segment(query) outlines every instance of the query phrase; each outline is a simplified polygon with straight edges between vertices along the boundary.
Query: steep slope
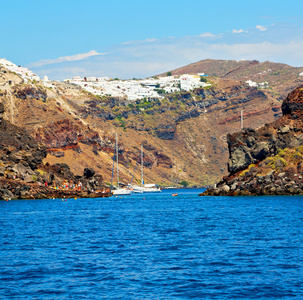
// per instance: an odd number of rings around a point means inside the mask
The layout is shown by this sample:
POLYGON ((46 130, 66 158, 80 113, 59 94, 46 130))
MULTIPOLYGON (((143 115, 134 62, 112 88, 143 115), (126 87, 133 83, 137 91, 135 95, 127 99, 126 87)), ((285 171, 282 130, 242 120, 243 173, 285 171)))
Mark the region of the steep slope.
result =
POLYGON ((303 171, 302 167, 303 147, 303 85, 288 95, 284 101, 282 106, 283 116, 274 122, 266 125, 256 130, 248 128, 239 132, 228 135, 229 154, 228 169, 230 174, 218 183, 216 188, 208 189, 204 195, 246 195, 279 194, 303 194, 303 171))
POLYGON ((0 102, 0 195, 0 199, 30 199, 74 197, 98 197, 109 196, 109 190, 105 190, 102 176, 97 174, 91 169, 85 169, 82 176, 74 176, 66 164, 57 164, 55 165, 43 164, 43 159, 47 156, 46 147, 42 144, 37 142, 33 137, 29 136, 25 130, 12 124, 3 118, 4 112, 4 106, 0 102), (82 185, 80 190, 72 187, 80 181, 82 185), (92 191, 100 190, 98 193, 92 191), (64 187, 68 184, 69 188, 64 187), (56 189, 50 188, 55 186, 56 189))
MULTIPOLYGON (((139 183, 140 175, 136 166, 140 161, 140 144, 144 146, 145 181, 166 185, 176 184, 185 180, 192 186, 200 186, 213 184, 223 175, 228 173, 225 161, 229 158, 225 134, 235 132, 240 129, 240 116, 243 111, 245 125, 256 129, 266 122, 274 121, 281 114, 280 107, 281 103, 273 91, 253 88, 239 81, 215 78, 209 78, 212 88, 199 88, 191 92, 182 92, 165 95, 165 99, 152 101, 140 100, 131 102, 107 97, 97 97, 81 90, 74 85, 57 82, 54 88, 45 88, 39 83, 24 84, 20 83, 4 88, 0 87, 0 98, 7 108, 6 117, 13 123, 26 129, 36 140, 45 144, 47 156, 43 161, 51 164, 66 163, 75 174, 82 175, 83 168, 94 167, 104 178, 105 182, 110 182, 115 132, 119 135, 120 180, 126 184, 130 181, 135 170, 135 180, 139 183)), ((11 75, 0 71, 4 80, 9 81, 11 75)))
POLYGON ((285 98, 290 91, 303 84, 303 76, 298 75, 303 72, 303 67, 293 67, 285 64, 269 62, 270 61, 261 62, 254 60, 250 61, 246 60, 235 61, 231 60, 220 60, 206 59, 171 71, 172 75, 178 75, 186 73, 190 74, 193 73, 204 73, 210 76, 216 76, 220 78, 238 80, 244 81, 251 80, 259 83, 264 82, 268 82, 271 88, 283 99, 285 98))

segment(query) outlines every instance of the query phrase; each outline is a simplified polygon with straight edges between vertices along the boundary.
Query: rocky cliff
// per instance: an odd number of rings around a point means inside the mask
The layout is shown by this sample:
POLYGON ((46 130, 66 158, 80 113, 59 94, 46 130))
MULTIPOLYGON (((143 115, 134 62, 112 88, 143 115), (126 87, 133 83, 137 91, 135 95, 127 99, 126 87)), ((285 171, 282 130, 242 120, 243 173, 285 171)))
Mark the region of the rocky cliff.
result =
POLYGON ((289 94, 284 101, 282 105, 283 116, 274 122, 263 126, 256 130, 248 128, 233 134, 228 134, 227 139, 229 150, 229 154, 228 167, 229 175, 224 177, 215 187, 207 190, 203 195, 248 195, 303 194, 303 170, 302 166, 303 148, 303 85, 289 94))
POLYGON ((0 102, 0 199, 37 199, 46 198, 95 197, 108 196, 109 194, 105 189, 102 176, 97 174, 92 169, 86 168, 81 176, 75 176, 66 164, 61 164, 51 165, 47 163, 43 165, 43 160, 47 155, 47 153, 45 145, 36 141, 33 137, 29 136, 25 130, 12 124, 3 118, 5 112, 4 105, 0 102), (73 187, 81 181, 81 189, 73 187), (100 193, 94 193, 97 189, 100 193))
MULTIPOLYGON (((0 67, 0 76, 4 82, 12 82, 16 84, 0 86, 0 101, 6 105, 5 117, 13 124, 23 128, 37 141, 45 145, 47 155, 42 163, 57 164, 67 163, 73 173, 82 176, 83 169, 92 167, 103 176, 105 182, 110 182, 111 178, 112 160, 116 131, 119 137, 120 182, 129 183, 136 168, 136 164, 140 162, 140 145, 144 146, 145 181, 158 183, 164 186, 187 181, 190 186, 203 186, 213 184, 226 174, 228 153, 226 134, 239 131, 241 110, 244 116, 244 125, 253 128, 257 128, 264 124, 264 120, 270 123, 281 115, 281 102, 275 92, 269 89, 261 89, 250 87, 242 81, 207 77, 212 86, 208 88, 200 88, 190 92, 184 91, 165 95, 164 99, 144 99, 131 102, 125 99, 115 99, 111 97, 98 97, 88 93, 71 84, 54 82, 52 88, 43 87, 41 83, 24 83, 16 80, 12 81, 9 72, 2 72, 0 67)), ((137 168, 134 177, 135 181, 140 182, 140 173, 137 168)))

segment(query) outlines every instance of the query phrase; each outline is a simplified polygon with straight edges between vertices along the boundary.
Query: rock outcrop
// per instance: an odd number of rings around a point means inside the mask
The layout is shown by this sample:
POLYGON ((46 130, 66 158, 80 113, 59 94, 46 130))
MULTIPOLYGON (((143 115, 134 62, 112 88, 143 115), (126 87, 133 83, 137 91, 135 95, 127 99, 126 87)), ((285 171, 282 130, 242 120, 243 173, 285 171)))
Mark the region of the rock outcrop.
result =
POLYGON ((222 179, 216 186, 216 188, 211 188, 204 192, 203 195, 258 195, 269 194, 273 195, 278 194, 303 194, 303 171, 301 165, 303 154, 303 85, 289 94, 282 104, 283 117, 272 123, 255 130, 248 128, 236 133, 227 135, 229 151, 228 170, 230 174, 222 179))
POLYGON ((58 157, 58 151, 64 155, 64 152, 59 150, 73 149, 78 152, 81 152, 81 147, 80 149, 79 143, 81 143, 94 146, 99 150, 106 146, 103 141, 101 141, 99 134, 88 126, 84 126, 80 121, 76 122, 72 122, 67 119, 62 119, 64 120, 57 121, 42 127, 38 128, 35 133, 35 139, 45 144, 48 152, 58 157))
POLYGON ((193 90, 170 93, 163 93, 163 99, 144 99, 132 101, 125 99, 106 96, 101 97, 88 93, 73 85, 65 82, 53 82, 40 86, 33 82, 24 84, 16 80, 15 75, 0 69, 0 101, 6 105, 5 118, 13 124, 25 129, 29 135, 46 146, 47 155, 43 162, 51 164, 66 163, 74 174, 82 175, 84 167, 94 166, 96 172, 102 174, 106 183, 111 181, 112 158, 115 144, 115 133, 119 134, 119 156, 121 181, 126 183, 131 181, 134 172, 134 180, 140 180, 140 172, 134 170, 140 158, 140 145, 144 144, 145 181, 171 186, 171 177, 177 182, 188 181, 190 186, 203 186, 213 184, 227 172, 225 161, 228 157, 226 134, 238 131, 240 127, 240 115, 243 110, 245 125, 255 129, 262 126, 265 120, 271 122, 281 115, 281 104, 280 97, 270 89, 256 89, 243 82, 227 79, 207 77, 212 86, 193 90), (152 150, 145 148, 145 141, 154 146, 152 150), (1 82, 8 82, 15 80, 12 85, 1 86, 1 82))
POLYGON ((103 179, 101 175, 95 174, 94 170, 88 168, 84 170, 83 176, 75 176, 66 164, 57 164, 52 166, 48 164, 43 165, 43 160, 47 154, 45 145, 38 142, 32 137, 27 134, 23 129, 18 127, 3 119, 4 111, 4 106, 0 102, 0 199, 33 199, 66 197, 64 198, 77 197, 98 197, 109 196, 110 192, 106 189, 103 183, 103 179))

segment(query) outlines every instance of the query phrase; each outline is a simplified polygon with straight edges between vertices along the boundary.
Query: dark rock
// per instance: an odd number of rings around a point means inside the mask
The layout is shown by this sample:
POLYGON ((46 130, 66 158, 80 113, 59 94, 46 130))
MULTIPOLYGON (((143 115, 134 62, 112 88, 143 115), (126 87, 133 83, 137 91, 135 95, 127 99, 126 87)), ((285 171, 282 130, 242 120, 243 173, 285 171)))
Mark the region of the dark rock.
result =
POLYGON ((52 184, 54 182, 55 176, 53 173, 45 173, 43 176, 43 181, 49 183, 47 184, 52 184))
POLYGON ((246 194, 261 195, 272 194, 276 195, 291 194, 301 194, 303 189, 302 176, 298 176, 302 171, 300 150, 288 151, 287 158, 282 150, 286 148, 293 148, 303 145, 303 88, 299 87, 287 96, 282 105, 283 117, 270 124, 265 125, 256 130, 248 128, 236 133, 227 135, 229 154, 228 169, 230 173, 222 182, 218 183, 217 188, 211 189, 205 192, 205 195, 226 195, 228 188, 231 188, 227 195, 242 195, 246 194), (239 179, 239 183, 235 184, 234 178, 239 179), (266 171, 266 167, 268 174, 264 176, 264 167, 266 171), (268 172, 268 167, 275 169, 268 172), (222 189, 225 181, 226 187, 222 189), (250 166, 251 164, 255 164, 255 166, 250 166))
POLYGON ((95 175, 95 171, 91 168, 85 168, 84 171, 83 176, 86 178, 90 178, 94 176, 95 175))
POLYGON ((228 171, 232 173, 234 173, 240 170, 244 169, 254 162, 254 161, 249 151, 246 147, 240 147, 235 149, 234 149, 232 153, 228 162, 228 171))
POLYGON ((162 125, 155 130, 155 134, 156 134, 158 138, 166 140, 170 140, 174 139, 175 135, 175 131, 176 129, 175 125, 162 125))
POLYGON ((8 189, 3 189, 2 191, 2 195, 3 199, 13 199, 15 198, 13 193, 8 189))

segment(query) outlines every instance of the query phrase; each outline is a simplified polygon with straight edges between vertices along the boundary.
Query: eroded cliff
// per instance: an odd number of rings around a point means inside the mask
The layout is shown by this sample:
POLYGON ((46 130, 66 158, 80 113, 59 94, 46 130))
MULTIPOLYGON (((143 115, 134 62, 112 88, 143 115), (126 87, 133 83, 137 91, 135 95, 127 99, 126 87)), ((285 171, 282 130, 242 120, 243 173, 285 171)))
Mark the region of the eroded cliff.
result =
MULTIPOLYGON (((189 92, 184 91, 165 95, 164 99, 144 99, 130 102, 126 99, 117 99, 110 97, 98 97, 88 93, 71 84, 54 82, 52 88, 43 87, 41 83, 24 83, 16 81, 15 85, 0 87, 0 101, 6 105, 6 118, 12 123, 25 129, 36 140, 45 144, 47 155, 43 162, 51 164, 66 163, 74 174, 81 176, 84 168, 93 166, 104 178, 107 183, 111 180, 112 159, 115 141, 115 133, 118 133, 119 141, 120 180, 125 183, 130 182, 137 164, 140 163, 140 145, 144 147, 145 182, 155 182, 162 185, 175 185, 186 180, 190 186, 203 186, 213 184, 227 173, 228 148, 225 134, 236 132, 240 127, 240 116, 243 111, 245 127, 259 128, 266 121, 271 122, 281 115, 281 102, 272 90, 252 88, 243 82, 228 79, 208 78, 212 86, 207 88, 199 88, 189 92)), ((4 80, 10 82, 12 75, 7 72, 2 74, 4 80)), ((134 177, 135 182, 140 182, 140 173, 137 168, 134 177)))
POLYGON ((3 118, 5 112, 4 105, 0 102, 0 199, 30 199, 53 198, 88 197, 98 197, 107 196, 110 194, 104 185, 102 175, 96 174, 93 169, 85 168, 82 176, 74 176, 67 164, 58 164, 52 165, 43 163, 43 159, 47 156, 47 150, 46 146, 27 134, 25 130, 12 124, 3 118), (81 187, 77 186, 81 181, 81 187))
POLYGON ((301 166, 303 154, 303 85, 289 94, 283 102, 282 107, 283 116, 274 122, 263 126, 256 130, 248 128, 233 134, 229 134, 227 138, 229 150, 229 156, 228 165, 229 175, 224 177, 215 187, 207 190, 203 195, 249 195, 272 194, 303 194, 303 170, 301 166))

